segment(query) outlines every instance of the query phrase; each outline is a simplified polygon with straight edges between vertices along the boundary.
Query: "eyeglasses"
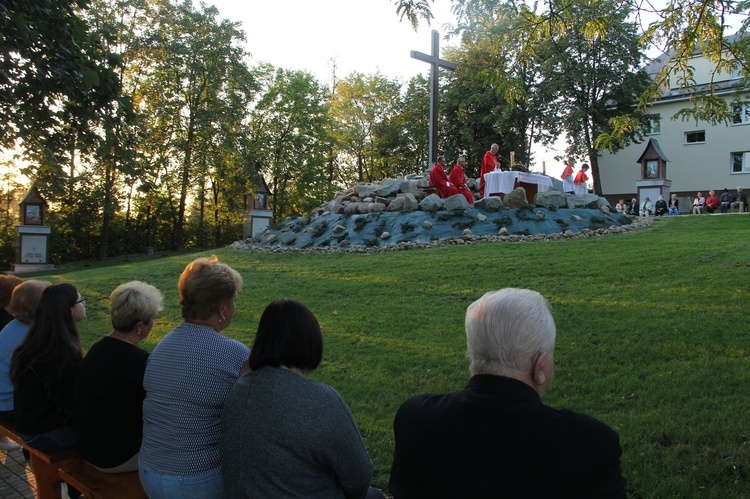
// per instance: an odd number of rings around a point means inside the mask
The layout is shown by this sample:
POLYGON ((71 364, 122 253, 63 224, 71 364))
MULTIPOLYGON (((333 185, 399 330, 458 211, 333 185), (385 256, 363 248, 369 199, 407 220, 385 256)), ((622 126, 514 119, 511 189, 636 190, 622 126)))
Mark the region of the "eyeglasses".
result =
POLYGON ((81 299, 75 302, 74 305, 79 303, 85 306, 87 301, 85 298, 81 298, 81 299))

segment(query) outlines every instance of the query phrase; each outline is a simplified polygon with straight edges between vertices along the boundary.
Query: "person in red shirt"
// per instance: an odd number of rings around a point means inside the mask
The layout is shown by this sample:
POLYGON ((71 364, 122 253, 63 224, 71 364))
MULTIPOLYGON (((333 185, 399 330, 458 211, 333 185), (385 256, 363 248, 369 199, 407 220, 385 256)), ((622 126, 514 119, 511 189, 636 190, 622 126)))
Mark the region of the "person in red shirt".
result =
POLYGON ((473 205, 474 201, 473 195, 470 189, 468 188, 465 173, 463 168, 466 164, 466 160, 464 156, 458 156, 457 163, 451 170, 449 178, 449 182, 455 186, 460 194, 464 195, 469 204, 473 205))
POLYGON ((576 195, 582 195, 588 193, 587 183, 588 177, 586 174, 589 168, 588 164, 583 164, 581 168, 576 175, 574 181, 574 191, 576 195))
POLYGON ((706 199, 705 204, 705 210, 709 213, 713 213, 720 205, 720 201, 718 195, 717 197, 714 190, 710 190, 709 195, 706 199))
POLYGON ((480 185, 479 189, 481 198, 485 196, 484 190, 485 186, 484 175, 495 170, 498 163, 497 157, 496 155, 499 149, 498 144, 492 144, 490 150, 486 152, 484 156, 480 173, 480 185))
POLYGON ((444 156, 439 156, 435 164, 430 171, 429 180, 430 185, 437 189, 437 194, 442 198, 446 198, 458 194, 458 190, 449 180, 445 172, 444 167, 446 162, 444 156))
POLYGON ((569 159, 561 175, 563 182, 563 192, 568 193, 573 193, 575 189, 574 186, 574 175, 573 160, 569 159))

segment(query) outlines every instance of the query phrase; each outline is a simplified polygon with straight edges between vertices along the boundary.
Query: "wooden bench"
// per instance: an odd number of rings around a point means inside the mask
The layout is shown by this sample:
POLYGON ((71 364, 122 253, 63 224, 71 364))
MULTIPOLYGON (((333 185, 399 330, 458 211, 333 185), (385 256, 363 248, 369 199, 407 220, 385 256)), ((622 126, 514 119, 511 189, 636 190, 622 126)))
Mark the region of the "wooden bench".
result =
POLYGON ((55 486, 63 481, 60 477, 58 471, 61 465, 70 462, 80 460, 75 449, 67 449, 55 451, 41 451, 27 445, 23 440, 14 426, 9 422, 0 420, 0 433, 19 444, 30 453, 30 465, 36 479, 37 495, 38 499, 59 499, 60 496, 55 486))
POLYGON ((100 471, 88 463, 80 459, 66 462, 59 468, 59 475, 61 479, 83 493, 86 499, 149 499, 141 485, 137 471, 122 473, 107 473, 100 471))

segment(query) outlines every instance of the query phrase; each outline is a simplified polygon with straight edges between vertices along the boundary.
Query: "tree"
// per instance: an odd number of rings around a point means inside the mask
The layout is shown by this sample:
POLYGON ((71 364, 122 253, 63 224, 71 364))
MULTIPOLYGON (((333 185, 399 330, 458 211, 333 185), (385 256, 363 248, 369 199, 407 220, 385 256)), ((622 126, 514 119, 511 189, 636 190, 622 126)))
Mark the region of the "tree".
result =
POLYGON ((327 132, 329 128, 329 111, 327 90, 309 73, 302 71, 292 71, 265 66, 261 68, 264 85, 263 97, 255 104, 250 121, 252 151, 262 173, 270 176, 273 199, 274 217, 278 219, 308 211, 330 196, 334 187, 330 182, 326 166, 331 145, 327 132))
POLYGON ((66 150, 65 142, 54 135, 61 133, 65 136, 85 134, 98 125, 97 112, 117 97, 116 79, 109 68, 112 55, 104 49, 98 36, 92 33, 80 14, 89 2, 85 0, 31 0, 23 2, 3 2, 0 6, 0 30, 3 34, 0 43, 0 148, 22 147, 30 157, 39 162, 38 186, 48 197, 61 194, 66 184, 58 156, 61 149, 66 150))
POLYGON ((184 247, 188 197, 197 180, 199 185, 198 195, 203 196, 205 172, 196 167, 196 152, 214 140, 221 127, 222 120, 228 117, 236 117, 236 112, 227 111, 227 104, 243 101, 244 97, 238 97, 233 93, 249 91, 250 87, 240 85, 229 87, 227 83, 232 75, 243 73, 245 53, 240 44, 245 38, 236 23, 216 20, 218 12, 215 7, 202 7, 202 11, 194 11, 190 0, 174 6, 165 3, 160 10, 157 30, 154 34, 154 49, 152 54, 156 62, 145 91, 148 95, 147 112, 156 116, 155 123, 164 137, 179 154, 179 160, 168 159, 166 165, 179 167, 177 176, 171 178, 177 182, 178 196, 173 243, 178 250, 184 247))
MULTIPOLYGON (((598 166, 598 152, 595 141, 600 134, 612 132, 612 119, 632 112, 638 95, 644 92, 650 82, 648 75, 641 69, 642 59, 635 24, 627 21, 631 11, 612 0, 580 0, 560 13, 569 28, 566 32, 539 42, 537 50, 541 59, 545 90, 554 98, 553 111, 568 139, 567 154, 587 157, 591 167, 595 193, 602 195, 598 166)), ((636 133, 621 136, 617 147, 621 147, 634 138, 636 133)))
POLYGON ((386 176, 387 166, 377 151, 378 134, 383 132, 390 119, 396 115, 400 98, 400 86, 397 82, 389 80, 378 73, 367 75, 355 72, 338 82, 332 104, 332 115, 338 124, 336 140, 353 169, 352 177, 358 181, 368 181, 379 180, 386 176))

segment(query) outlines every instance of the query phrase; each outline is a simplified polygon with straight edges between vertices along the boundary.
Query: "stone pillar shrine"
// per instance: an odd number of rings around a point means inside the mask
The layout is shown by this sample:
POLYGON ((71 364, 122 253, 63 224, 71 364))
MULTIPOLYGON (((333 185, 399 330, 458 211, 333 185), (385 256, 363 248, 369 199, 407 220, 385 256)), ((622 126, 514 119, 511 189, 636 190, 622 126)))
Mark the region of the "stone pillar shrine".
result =
POLYGON ((31 272, 45 270, 50 270, 54 268, 48 261, 48 250, 51 227, 45 225, 45 219, 48 206, 36 187, 32 185, 19 204, 21 225, 17 227, 18 237, 17 262, 11 265, 12 272, 16 273, 31 272))
POLYGON ((641 174, 641 179, 636 181, 637 195, 639 206, 644 202, 647 196, 650 200, 653 206, 661 193, 665 200, 669 200, 670 194, 671 180, 666 179, 666 163, 669 161, 662 151, 656 139, 649 139, 645 150, 637 161, 639 165, 641 174))
POLYGON ((254 195, 250 190, 245 193, 245 214, 243 228, 243 239, 246 239, 258 236, 264 232, 269 226, 273 215, 273 211, 269 209, 270 191, 263 177, 259 175, 256 182, 254 195))

